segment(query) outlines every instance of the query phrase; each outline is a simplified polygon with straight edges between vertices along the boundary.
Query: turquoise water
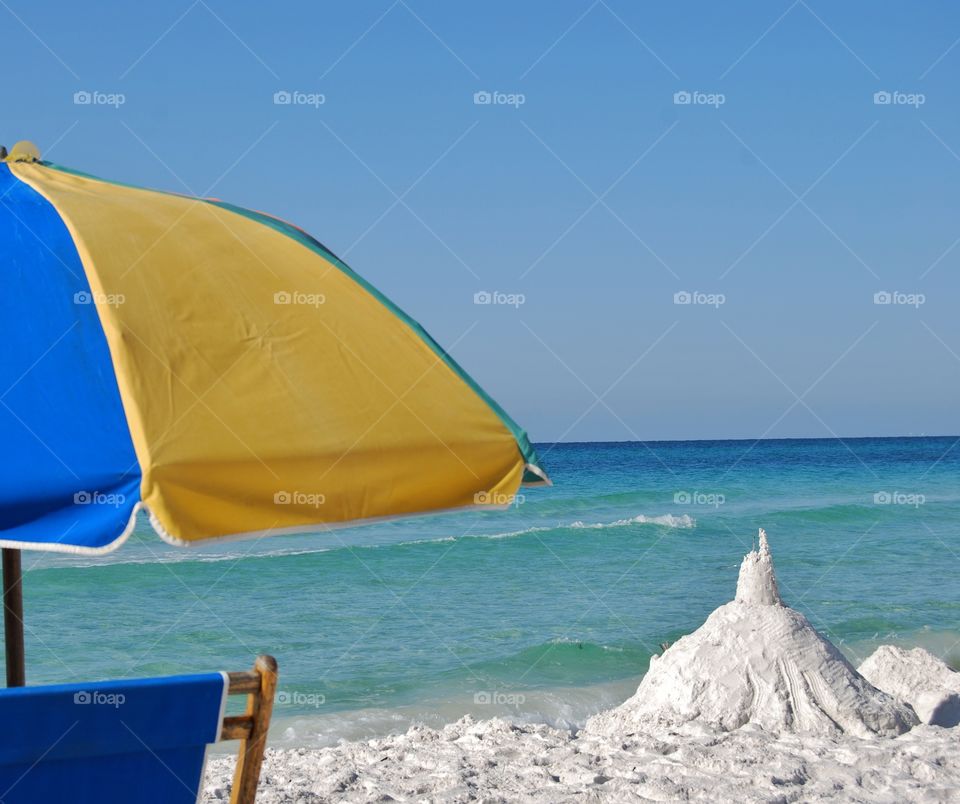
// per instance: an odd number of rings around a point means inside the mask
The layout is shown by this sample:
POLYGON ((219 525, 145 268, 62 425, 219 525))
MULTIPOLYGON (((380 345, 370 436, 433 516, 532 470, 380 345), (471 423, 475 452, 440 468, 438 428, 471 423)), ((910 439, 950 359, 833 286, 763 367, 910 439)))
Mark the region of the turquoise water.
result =
POLYGON ((130 541, 112 555, 96 559, 24 554, 28 679, 36 683, 247 667, 258 651, 276 654, 282 673, 273 739, 279 744, 322 743, 403 728, 412 718, 440 724, 468 711, 480 717, 498 714, 571 726, 630 695, 658 646, 696 628, 714 608, 732 598, 739 563, 761 525, 770 536, 783 597, 857 662, 881 641, 925 646, 955 663, 960 657, 960 450, 954 438, 564 444, 538 446, 556 486, 523 490, 524 498, 507 511, 443 515, 314 535, 282 537, 185 550, 165 546, 142 521, 130 541))

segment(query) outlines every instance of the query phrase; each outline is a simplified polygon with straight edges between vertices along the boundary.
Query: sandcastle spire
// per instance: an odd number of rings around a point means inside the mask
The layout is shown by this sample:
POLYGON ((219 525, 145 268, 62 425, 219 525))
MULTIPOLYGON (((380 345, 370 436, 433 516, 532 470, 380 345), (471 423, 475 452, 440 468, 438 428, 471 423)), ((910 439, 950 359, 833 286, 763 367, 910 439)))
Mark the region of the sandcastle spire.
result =
POLYGON ((779 592, 771 554, 765 530, 759 528, 759 549, 747 553, 741 565, 735 598, 737 602, 766 605, 783 605, 779 592))

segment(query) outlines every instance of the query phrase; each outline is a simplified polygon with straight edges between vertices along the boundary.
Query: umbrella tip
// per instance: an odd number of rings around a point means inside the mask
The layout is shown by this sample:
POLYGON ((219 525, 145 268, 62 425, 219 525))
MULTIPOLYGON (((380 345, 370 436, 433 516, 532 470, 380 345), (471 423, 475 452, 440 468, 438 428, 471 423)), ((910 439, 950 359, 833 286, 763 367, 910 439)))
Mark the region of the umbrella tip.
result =
POLYGON ((9 151, 0 145, 0 159, 9 162, 36 162, 40 161, 40 152, 37 146, 29 141, 24 140, 15 143, 9 151))

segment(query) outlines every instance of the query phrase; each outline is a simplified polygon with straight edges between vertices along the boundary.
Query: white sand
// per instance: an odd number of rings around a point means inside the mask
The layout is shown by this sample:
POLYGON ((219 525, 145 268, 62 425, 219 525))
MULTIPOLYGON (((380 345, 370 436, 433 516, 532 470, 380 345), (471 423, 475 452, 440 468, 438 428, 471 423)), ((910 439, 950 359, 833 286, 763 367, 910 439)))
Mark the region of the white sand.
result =
POLYGON ((960 725, 960 675, 939 659, 921 648, 916 648, 908 651, 898 647, 885 645, 878 648, 859 668, 859 672, 875 686, 896 697, 909 702, 923 723, 948 727, 960 725))
MULTIPOLYGON (((405 735, 317 750, 268 751, 261 779, 259 803, 340 801, 359 802, 396 801, 490 802, 590 800, 752 802, 829 801, 861 802, 960 801, 960 747, 955 731, 922 725, 895 739, 825 738, 785 734, 775 738, 751 725, 730 733, 628 737, 620 740, 572 735, 543 726, 515 727, 499 719, 476 723, 466 719, 438 731, 416 726, 405 735)), ((204 802, 226 800, 233 760, 218 757, 208 764, 204 802)))
MULTIPOLYGON (((953 672, 930 656, 889 654, 885 645, 864 665, 882 692, 865 679, 799 614, 781 603, 767 540, 761 531, 761 547, 744 558, 735 600, 717 609, 700 629, 671 646, 651 667, 635 695, 620 707, 593 717, 577 735, 543 726, 518 726, 499 719, 477 722, 467 717, 440 730, 415 725, 405 734, 321 749, 268 750, 261 779, 260 802, 397 801, 465 802, 564 801, 675 801, 746 802, 847 801, 853 802, 960 801, 960 729, 920 724, 911 706, 894 695, 917 701, 949 700, 953 672)), ((209 762, 203 802, 227 800, 234 759, 220 756, 209 762)))

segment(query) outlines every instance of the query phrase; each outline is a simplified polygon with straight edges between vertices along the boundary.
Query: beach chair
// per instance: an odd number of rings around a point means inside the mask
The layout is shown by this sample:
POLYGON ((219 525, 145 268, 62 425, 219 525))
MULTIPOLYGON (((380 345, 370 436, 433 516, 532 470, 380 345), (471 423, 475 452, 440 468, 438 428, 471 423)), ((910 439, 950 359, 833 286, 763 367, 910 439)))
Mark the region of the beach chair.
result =
POLYGON ((241 740, 231 797, 233 804, 254 803, 276 686, 278 665, 272 656, 260 655, 251 671, 201 674, 91 683, 0 689, 0 720, 4 725, 0 748, 0 800, 5 804, 43 804, 63 801, 78 804, 175 804, 198 801, 208 745, 219 740, 241 740), (224 717, 227 695, 248 695, 245 714, 224 717))

